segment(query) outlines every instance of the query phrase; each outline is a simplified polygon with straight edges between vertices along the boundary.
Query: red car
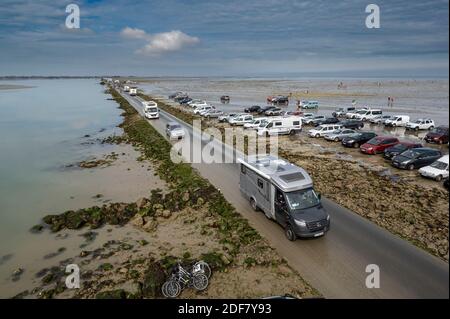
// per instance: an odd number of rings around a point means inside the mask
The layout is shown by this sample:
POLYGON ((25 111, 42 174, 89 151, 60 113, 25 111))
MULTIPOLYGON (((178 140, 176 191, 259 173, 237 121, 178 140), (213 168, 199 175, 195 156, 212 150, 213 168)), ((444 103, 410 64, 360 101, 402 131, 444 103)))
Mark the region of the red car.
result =
POLYGON ((366 143, 360 146, 360 151, 367 154, 375 154, 384 152, 385 149, 393 146, 399 143, 399 140, 394 137, 378 136, 373 138, 366 143))

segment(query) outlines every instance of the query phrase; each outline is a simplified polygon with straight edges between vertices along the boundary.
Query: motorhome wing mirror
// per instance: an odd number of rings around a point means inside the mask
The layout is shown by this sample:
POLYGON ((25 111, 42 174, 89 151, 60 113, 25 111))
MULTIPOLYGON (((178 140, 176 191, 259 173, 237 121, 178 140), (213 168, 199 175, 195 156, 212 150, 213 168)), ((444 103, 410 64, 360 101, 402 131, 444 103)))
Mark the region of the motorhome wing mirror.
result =
POLYGON ((318 198, 320 201, 322 197, 321 193, 317 193, 318 198))

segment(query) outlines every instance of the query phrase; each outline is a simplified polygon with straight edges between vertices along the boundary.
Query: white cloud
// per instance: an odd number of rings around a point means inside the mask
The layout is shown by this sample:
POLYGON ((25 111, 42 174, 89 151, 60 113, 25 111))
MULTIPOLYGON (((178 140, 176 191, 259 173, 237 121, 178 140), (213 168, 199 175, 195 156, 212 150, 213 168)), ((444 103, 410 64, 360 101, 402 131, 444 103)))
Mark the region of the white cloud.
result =
POLYGON ((135 52, 138 54, 147 55, 151 56, 155 56, 170 52, 178 51, 182 49, 187 46, 195 44, 199 42, 199 38, 190 36, 178 30, 173 30, 173 31, 154 34, 148 34, 143 30, 135 28, 126 27, 122 30, 120 34, 124 37, 130 39, 145 39, 148 43, 143 47, 135 52))

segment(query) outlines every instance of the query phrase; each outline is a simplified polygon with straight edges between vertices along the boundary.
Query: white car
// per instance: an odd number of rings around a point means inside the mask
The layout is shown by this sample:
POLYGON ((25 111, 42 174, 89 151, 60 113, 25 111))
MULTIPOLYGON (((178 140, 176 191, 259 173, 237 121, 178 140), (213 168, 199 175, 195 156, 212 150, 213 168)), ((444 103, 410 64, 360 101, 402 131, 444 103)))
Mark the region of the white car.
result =
POLYGON ((244 129, 257 129, 258 127, 259 126, 264 123, 267 122, 268 119, 264 117, 262 118, 254 118, 254 120, 253 121, 249 123, 245 123, 244 125, 244 129))
POLYGON ((324 137, 325 134, 331 134, 340 130, 343 129, 343 126, 339 124, 323 124, 325 125, 320 125, 317 127, 308 131, 308 135, 311 137, 319 138, 320 137, 324 137))
POLYGON ((316 115, 313 113, 305 113, 299 117, 302 119, 300 120, 304 121, 308 119, 311 119, 315 117, 316 115))
POLYGON ((435 124, 433 120, 431 119, 417 119, 417 120, 413 122, 409 122, 406 124, 406 128, 408 129, 417 130, 429 130, 435 127, 435 124))
POLYGON ((193 112, 195 114, 201 114, 199 113, 209 110, 214 108, 210 105, 206 105, 201 107, 196 107, 193 112))
POLYGON ((212 107, 210 108, 207 107, 198 112, 198 115, 203 116, 204 116, 208 113, 216 110, 215 107, 212 107))
POLYGON ((242 115, 236 116, 232 118, 228 121, 230 125, 235 126, 240 125, 242 126, 246 124, 244 123, 249 123, 253 122, 253 115, 248 115, 248 114, 246 115, 242 115))
POLYGON ((428 166, 423 167, 419 169, 419 172, 422 176, 435 179, 436 181, 440 181, 444 178, 447 178, 449 175, 449 155, 445 155, 430 165, 428 166))
POLYGON ((183 139, 185 135, 185 131, 184 130, 180 124, 176 122, 169 122, 166 126, 166 134, 169 138, 170 139, 183 139))
POLYGON ((199 108, 204 107, 210 105, 204 101, 195 100, 197 101, 193 103, 192 104, 192 100, 190 103, 187 104, 193 108, 199 108))
POLYGON ((410 121, 410 117, 406 115, 396 115, 391 119, 389 119, 385 121, 384 125, 387 126, 397 127, 404 126, 410 121))
POLYGON ((371 109, 363 111, 359 111, 355 114, 354 119, 365 121, 369 120, 376 117, 380 115, 382 115, 382 110, 378 109, 371 109))

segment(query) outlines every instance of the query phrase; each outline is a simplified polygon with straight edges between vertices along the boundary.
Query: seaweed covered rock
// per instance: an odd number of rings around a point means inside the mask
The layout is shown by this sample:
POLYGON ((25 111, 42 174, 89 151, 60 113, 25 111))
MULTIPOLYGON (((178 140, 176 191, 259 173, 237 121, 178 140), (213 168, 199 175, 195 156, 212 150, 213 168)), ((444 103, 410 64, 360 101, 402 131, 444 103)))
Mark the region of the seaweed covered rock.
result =
POLYGON ((95 297, 95 299, 125 299, 127 298, 127 294, 125 290, 121 289, 116 289, 118 290, 114 290, 99 292, 95 297))
POLYGON ((145 272, 144 276, 144 280, 142 284, 142 295, 147 298, 155 298, 161 296, 161 287, 165 280, 166 275, 163 268, 160 263, 156 262, 150 262, 145 272))

